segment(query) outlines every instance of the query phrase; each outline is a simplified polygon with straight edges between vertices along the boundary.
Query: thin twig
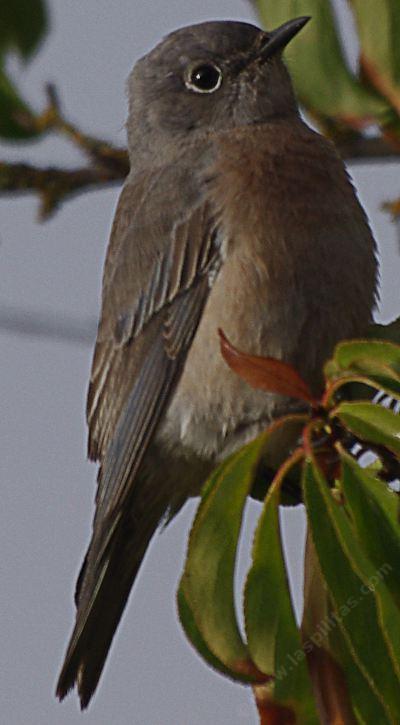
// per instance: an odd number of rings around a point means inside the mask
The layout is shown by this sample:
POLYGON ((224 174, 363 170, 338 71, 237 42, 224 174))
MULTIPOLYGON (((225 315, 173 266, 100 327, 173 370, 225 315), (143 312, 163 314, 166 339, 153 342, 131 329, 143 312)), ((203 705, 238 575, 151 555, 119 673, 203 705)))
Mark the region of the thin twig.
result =
POLYGON ((48 83, 45 88, 47 100, 47 105, 45 111, 37 120, 37 125, 42 132, 54 131, 63 135, 89 158, 89 160, 97 166, 104 167, 113 172, 126 176, 129 170, 129 163, 126 150, 122 148, 114 146, 109 142, 84 133, 74 124, 65 117, 62 112, 58 92, 54 84, 48 83))
POLYGON ((0 308, 0 333, 5 333, 32 338, 37 338, 63 342, 70 344, 92 346, 95 339, 97 323, 96 318, 83 318, 62 313, 50 313, 43 311, 26 310, 3 302, 0 308))

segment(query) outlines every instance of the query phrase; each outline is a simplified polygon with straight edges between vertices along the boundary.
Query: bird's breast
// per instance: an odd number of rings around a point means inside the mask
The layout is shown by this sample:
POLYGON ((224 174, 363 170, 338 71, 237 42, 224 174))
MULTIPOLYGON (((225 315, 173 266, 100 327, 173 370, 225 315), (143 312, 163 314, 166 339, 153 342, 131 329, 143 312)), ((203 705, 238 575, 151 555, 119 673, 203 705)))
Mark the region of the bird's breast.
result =
POLYGON ((366 220, 341 162, 329 144, 298 122, 297 131, 288 124, 278 124, 276 129, 253 129, 224 137, 217 146, 215 160, 209 172, 209 193, 223 240, 224 262, 214 282, 200 323, 187 358, 183 373, 168 412, 162 435, 174 445, 179 443, 205 457, 214 455, 245 442, 264 426, 282 399, 251 388, 230 371, 220 354, 217 330, 221 328, 233 344, 250 353, 272 356, 292 363, 315 389, 320 385, 322 365, 339 339, 360 334, 370 320, 376 281, 376 265, 373 240, 366 220))

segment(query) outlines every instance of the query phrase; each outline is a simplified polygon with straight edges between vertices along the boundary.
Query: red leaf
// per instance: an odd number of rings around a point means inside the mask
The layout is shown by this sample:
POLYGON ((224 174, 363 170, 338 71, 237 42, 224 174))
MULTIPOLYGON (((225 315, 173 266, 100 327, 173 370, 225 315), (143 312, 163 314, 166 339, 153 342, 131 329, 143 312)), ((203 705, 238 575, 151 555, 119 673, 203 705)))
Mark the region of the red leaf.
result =
POLYGON ((305 401, 315 406, 316 402, 307 384, 290 364, 270 357, 254 356, 240 351, 231 344, 221 329, 219 329, 221 352, 228 366, 252 387, 270 392, 277 393, 305 401))
POLYGON ((344 671, 328 650, 336 645, 334 628, 325 627, 326 623, 330 621, 333 612, 310 531, 308 530, 304 562, 304 599, 303 618, 301 629, 304 649, 306 653, 309 672, 311 679, 318 713, 321 723, 332 725, 355 725, 356 721, 352 708, 351 700, 344 671), (318 643, 314 636, 318 633, 318 643))
POLYGON ((356 725, 356 720, 352 708, 344 673, 338 664, 329 653, 321 647, 317 647, 307 654, 307 659, 310 673, 317 702, 318 710, 322 722, 329 723, 333 725, 356 725))
POLYGON ((260 725, 296 725, 297 720, 295 712, 292 709, 272 700, 270 694, 262 687, 255 686, 253 690, 258 711, 260 718, 260 725))

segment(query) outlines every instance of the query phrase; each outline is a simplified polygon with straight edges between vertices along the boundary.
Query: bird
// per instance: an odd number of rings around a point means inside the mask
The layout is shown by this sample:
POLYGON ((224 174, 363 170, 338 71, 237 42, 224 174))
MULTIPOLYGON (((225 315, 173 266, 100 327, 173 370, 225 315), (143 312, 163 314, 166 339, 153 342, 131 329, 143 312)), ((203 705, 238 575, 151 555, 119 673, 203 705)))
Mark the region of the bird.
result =
POLYGON ((104 267, 101 312, 88 392, 89 457, 99 463, 92 536, 76 586, 76 619, 56 689, 60 700, 76 685, 82 709, 87 707, 98 684, 111 643, 149 543, 160 523, 170 520, 191 496, 198 495, 206 478, 219 461, 249 441, 294 403, 290 399, 250 388, 228 368, 220 353, 217 330, 221 328, 230 340, 252 354, 272 356, 293 365, 316 394, 322 389, 322 366, 339 340, 364 335, 377 301, 377 249, 367 219, 343 163, 331 142, 310 128, 302 118, 281 52, 310 19, 300 16, 269 32, 244 22, 211 21, 175 30, 136 63, 128 81, 129 110, 127 128, 130 169, 118 201, 104 267))

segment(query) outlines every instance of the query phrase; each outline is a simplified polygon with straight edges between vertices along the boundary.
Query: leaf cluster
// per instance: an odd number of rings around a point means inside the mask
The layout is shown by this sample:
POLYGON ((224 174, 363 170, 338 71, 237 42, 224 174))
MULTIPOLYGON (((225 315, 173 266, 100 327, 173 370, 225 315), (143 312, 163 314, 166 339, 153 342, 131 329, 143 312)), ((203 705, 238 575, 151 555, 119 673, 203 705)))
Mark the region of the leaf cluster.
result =
MULTIPOLYGON (((400 709, 400 528, 398 520, 398 495, 387 485, 400 475, 400 418, 393 406, 376 403, 376 392, 390 401, 400 401, 400 345, 376 339, 340 343, 325 368, 325 388, 320 400, 315 400, 296 372, 278 361, 249 355, 234 348, 222 333, 221 349, 227 363, 252 386, 293 396, 309 406, 306 412, 281 418, 256 439, 222 463, 206 484, 190 535, 187 558, 178 593, 180 619, 190 641, 205 660, 223 674, 253 687, 262 723, 299 723, 309 725, 321 722, 354 723, 395 723, 400 709), (305 506, 309 530, 305 577, 305 607, 302 627, 297 626, 288 583, 279 514, 288 483, 291 490, 296 487, 305 506), (233 591, 235 564, 244 508, 261 471, 275 469, 275 474, 265 482, 262 507, 253 543, 252 558, 243 593, 244 636, 239 628, 233 591), (366 450, 374 452, 374 462, 365 468, 359 455, 366 450), (286 440, 286 453, 276 460, 276 441, 286 440)), ((399 335, 399 322, 392 324, 391 333, 399 335)), ((382 329, 377 325, 372 332, 376 337, 382 329)))

